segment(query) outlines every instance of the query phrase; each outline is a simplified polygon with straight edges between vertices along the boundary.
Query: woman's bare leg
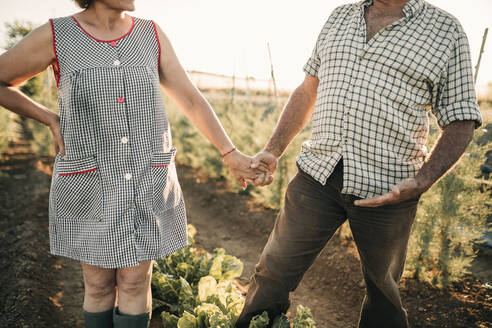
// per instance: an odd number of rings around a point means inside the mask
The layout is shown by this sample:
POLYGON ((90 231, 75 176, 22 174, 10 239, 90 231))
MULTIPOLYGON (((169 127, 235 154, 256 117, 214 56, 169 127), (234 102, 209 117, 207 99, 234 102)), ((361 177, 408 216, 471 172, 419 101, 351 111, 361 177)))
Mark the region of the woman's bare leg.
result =
POLYGON ((151 312, 152 300, 150 284, 151 284, 152 266, 152 261, 144 261, 137 266, 118 269, 116 271, 116 278, 118 289, 118 309, 121 314, 134 315, 147 312, 151 312))
POLYGON ((102 312, 114 308, 116 299, 116 269, 103 268, 91 265, 81 262, 83 272, 85 293, 83 308, 88 312, 102 312))

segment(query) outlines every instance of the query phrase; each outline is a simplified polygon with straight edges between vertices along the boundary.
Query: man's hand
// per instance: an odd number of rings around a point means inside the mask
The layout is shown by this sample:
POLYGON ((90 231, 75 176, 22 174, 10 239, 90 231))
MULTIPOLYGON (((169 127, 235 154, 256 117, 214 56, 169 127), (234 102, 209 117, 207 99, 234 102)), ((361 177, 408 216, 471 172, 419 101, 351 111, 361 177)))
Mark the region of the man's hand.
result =
POLYGON ((256 186, 263 186, 271 184, 273 181, 273 174, 275 171, 278 163, 278 159, 275 155, 268 151, 264 150, 254 157, 251 164, 251 168, 254 169, 257 174, 256 178, 248 182, 256 186))
POLYGON ((401 182, 391 188, 391 192, 389 192, 380 196, 364 199, 354 201, 354 205, 358 206, 371 207, 377 207, 385 205, 396 204, 416 197, 423 193, 426 189, 422 185, 417 179, 413 178, 409 178, 401 181, 401 182))
POLYGON ((253 160, 250 156, 245 155, 238 150, 236 150, 231 153, 225 156, 224 161, 229 166, 232 173, 236 179, 243 189, 246 189, 248 183, 252 183, 257 177, 257 173, 262 174, 268 174, 268 170, 263 166, 255 170, 254 171, 251 167, 253 160))

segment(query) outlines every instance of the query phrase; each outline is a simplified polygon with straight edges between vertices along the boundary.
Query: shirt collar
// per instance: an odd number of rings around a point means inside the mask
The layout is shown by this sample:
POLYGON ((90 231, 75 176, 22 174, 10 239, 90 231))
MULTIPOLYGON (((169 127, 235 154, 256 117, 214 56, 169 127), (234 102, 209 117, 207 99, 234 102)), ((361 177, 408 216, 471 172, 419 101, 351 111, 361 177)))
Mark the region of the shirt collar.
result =
MULTIPOLYGON (((408 0, 403 9, 403 11, 407 18, 409 18, 419 13, 424 7, 425 1, 423 0, 408 0)), ((373 4, 373 0, 362 0, 355 4, 359 7, 365 7, 369 6, 373 4)))

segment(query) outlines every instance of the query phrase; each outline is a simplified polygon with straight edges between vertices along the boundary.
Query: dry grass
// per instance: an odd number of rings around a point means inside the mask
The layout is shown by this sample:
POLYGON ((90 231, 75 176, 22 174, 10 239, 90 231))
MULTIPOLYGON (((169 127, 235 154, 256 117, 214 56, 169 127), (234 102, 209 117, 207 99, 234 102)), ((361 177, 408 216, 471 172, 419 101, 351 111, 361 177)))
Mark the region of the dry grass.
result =
POLYGON ((486 109, 481 109, 481 112, 483 119, 484 124, 492 123, 492 108, 488 108, 486 109))

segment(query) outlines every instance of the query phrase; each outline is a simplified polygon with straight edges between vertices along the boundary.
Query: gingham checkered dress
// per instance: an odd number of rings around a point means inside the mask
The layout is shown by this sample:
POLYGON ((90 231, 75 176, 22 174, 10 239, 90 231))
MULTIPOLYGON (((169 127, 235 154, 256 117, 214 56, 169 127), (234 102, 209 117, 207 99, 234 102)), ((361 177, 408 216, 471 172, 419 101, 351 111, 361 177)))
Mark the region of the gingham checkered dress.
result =
POLYGON ((61 129, 65 145, 66 155, 63 159, 59 153, 55 158, 49 203, 50 249, 52 254, 68 257, 99 267, 118 268, 138 265, 141 261, 161 258, 187 245, 185 207, 174 164, 176 149, 172 146, 171 135, 160 88, 159 72, 160 47, 153 21, 132 18, 132 27, 128 33, 118 39, 110 41, 97 40, 85 31, 73 17, 51 19, 57 63, 55 71, 58 87, 58 99, 61 129))

